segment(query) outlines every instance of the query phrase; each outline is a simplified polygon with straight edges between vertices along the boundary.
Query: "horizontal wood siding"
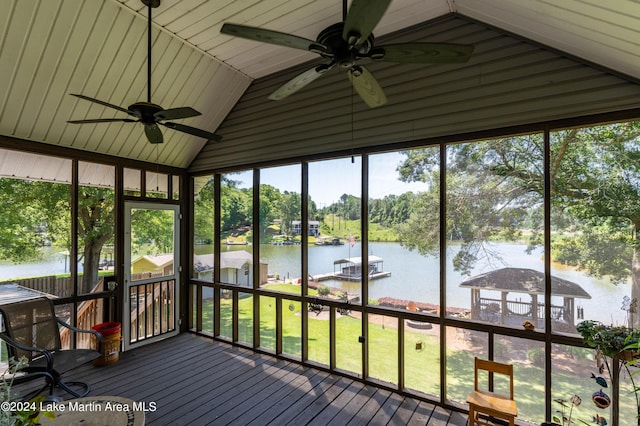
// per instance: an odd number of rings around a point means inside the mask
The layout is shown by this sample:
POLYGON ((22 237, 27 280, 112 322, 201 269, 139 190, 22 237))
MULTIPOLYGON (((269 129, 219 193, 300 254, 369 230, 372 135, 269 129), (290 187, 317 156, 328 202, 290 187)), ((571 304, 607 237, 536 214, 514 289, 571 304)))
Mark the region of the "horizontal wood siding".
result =
POLYGON ((347 151, 398 142, 416 141, 450 135, 635 108, 639 106, 640 86, 635 82, 530 42, 456 15, 449 16, 380 40, 376 44, 416 41, 468 43, 476 45, 472 59, 467 64, 421 65, 362 62, 376 77, 387 94, 388 104, 371 110, 354 94, 344 71, 335 69, 288 98, 279 102, 269 101, 266 97, 287 80, 314 65, 322 63, 319 59, 277 74, 254 81, 217 131, 224 138, 222 142, 207 145, 189 167, 192 172, 236 167, 245 164, 256 164, 310 155, 320 155, 337 151, 347 151))

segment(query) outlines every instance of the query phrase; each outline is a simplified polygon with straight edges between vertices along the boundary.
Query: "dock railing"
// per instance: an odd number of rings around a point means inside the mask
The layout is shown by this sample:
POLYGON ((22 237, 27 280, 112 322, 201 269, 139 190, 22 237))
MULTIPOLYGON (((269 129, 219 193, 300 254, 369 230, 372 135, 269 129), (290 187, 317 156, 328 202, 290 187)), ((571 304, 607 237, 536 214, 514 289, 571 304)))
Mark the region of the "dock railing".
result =
MULTIPOLYGON (((534 308, 532 302, 527 302, 508 300, 506 302, 506 309, 503 313, 503 301, 500 299, 480 297, 480 319, 491 320, 502 318, 517 318, 535 320, 543 320, 545 316, 545 303, 541 302, 537 304, 536 312, 531 312, 534 308)), ((551 305, 551 316, 554 321, 559 321, 563 319, 564 307, 556 305, 551 305)))

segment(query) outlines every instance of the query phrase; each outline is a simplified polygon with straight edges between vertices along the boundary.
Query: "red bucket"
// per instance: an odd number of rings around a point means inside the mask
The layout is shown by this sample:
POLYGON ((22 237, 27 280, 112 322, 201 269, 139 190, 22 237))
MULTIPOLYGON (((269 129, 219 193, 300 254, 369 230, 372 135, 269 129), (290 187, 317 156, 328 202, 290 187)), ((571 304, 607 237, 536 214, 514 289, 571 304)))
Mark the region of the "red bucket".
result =
POLYGON ((100 366, 111 364, 117 362, 119 359, 121 335, 121 324, 118 322, 108 322, 106 323, 98 324, 92 327, 92 329, 98 332, 103 336, 102 343, 102 355, 93 361, 93 365, 100 366))

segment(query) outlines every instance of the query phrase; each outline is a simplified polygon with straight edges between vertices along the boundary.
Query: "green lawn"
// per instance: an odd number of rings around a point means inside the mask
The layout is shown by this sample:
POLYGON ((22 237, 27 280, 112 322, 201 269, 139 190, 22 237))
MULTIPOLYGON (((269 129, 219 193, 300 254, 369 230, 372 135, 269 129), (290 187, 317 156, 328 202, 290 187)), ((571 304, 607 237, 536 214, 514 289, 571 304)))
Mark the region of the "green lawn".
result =
MULTIPOLYGON (((440 395, 440 357, 438 335, 421 333, 405 327, 404 367, 406 387, 436 396, 440 395)), ((369 323, 369 377, 393 383, 398 383, 398 346, 397 320, 388 316, 382 324, 378 321, 369 323)), ((544 370, 531 364, 515 363, 515 389, 520 418, 537 422, 544 421, 544 370)), ((578 393, 585 403, 575 411, 573 416, 589 420, 596 409, 591 402, 591 393, 597 390, 594 382, 585 371, 556 368, 553 374, 553 398, 570 399, 573 394, 578 393)), ((360 319, 350 316, 338 316, 336 323, 336 367, 357 374, 362 372, 362 348, 357 338, 362 334, 360 319)), ((464 402, 473 385, 473 352, 451 349, 447 349, 447 395, 449 399, 464 402)), ((283 352, 301 357, 301 327, 300 302, 284 299, 282 308, 283 340, 283 352)), ((329 365, 329 321, 310 312, 308 324, 308 359, 329 365)), ((276 298, 268 296, 260 296, 260 337, 261 347, 275 350, 276 298)), ((239 341, 250 343, 253 330, 253 297, 248 295, 239 299, 239 341)), ((231 299, 221 299, 221 334, 231 339, 231 299)), ((635 411, 635 404, 628 392, 621 390, 621 414, 629 415, 635 411)), ((204 301, 203 324, 213 324, 213 314, 212 301, 204 301)), ((283 284, 269 286, 269 289, 281 292, 299 292, 299 287, 283 284)), ((608 413, 598 410, 602 414, 608 417, 608 413)), ((508 350, 505 356, 510 357, 508 350)))

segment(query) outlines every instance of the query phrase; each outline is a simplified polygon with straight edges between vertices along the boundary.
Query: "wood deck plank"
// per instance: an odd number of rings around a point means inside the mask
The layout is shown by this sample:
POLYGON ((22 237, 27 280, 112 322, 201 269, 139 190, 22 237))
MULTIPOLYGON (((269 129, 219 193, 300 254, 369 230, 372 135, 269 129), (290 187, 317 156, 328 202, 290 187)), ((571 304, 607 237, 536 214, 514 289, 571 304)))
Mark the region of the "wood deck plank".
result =
POLYGON ((409 426, 426 425, 432 415, 433 411, 436 407, 432 404, 424 401, 419 401, 417 406, 407 424, 409 426))
POLYGON ((309 405, 302 411, 297 414, 288 424, 297 425, 306 424, 310 424, 317 415, 327 407, 331 405, 338 396, 348 387, 353 383, 353 380, 345 377, 341 377, 336 381, 323 392, 309 405))
MULTIPOLYGON (((109 395, 125 397, 136 401, 156 404, 156 410, 146 412, 146 424, 151 426, 207 424, 220 425, 321 425, 328 424, 355 425, 402 424, 440 426, 466 426, 466 416, 446 410, 441 407, 351 379, 250 350, 189 333, 184 333, 179 336, 121 353, 119 362, 98 368, 88 363, 64 375, 66 381, 79 380, 89 383, 92 388, 91 395, 109 395)), ((17 390, 26 392, 40 383, 32 382, 17 386, 17 390)), ((56 388, 56 394, 65 399, 71 396, 56 388)))
POLYGON ((251 409, 247 411, 240 417, 229 423, 231 425, 243 426, 251 423, 254 421, 258 424, 264 424, 278 417, 279 414, 291 404, 298 400, 306 391, 305 389, 311 389, 313 384, 320 381, 317 371, 306 369, 300 365, 298 370, 291 373, 296 376, 289 384, 268 395, 256 395, 261 400, 257 403, 252 405, 251 409))
POLYGON ((461 412, 452 411, 448 421, 448 425, 453 426, 466 426, 468 423, 468 416, 467 414, 459 413, 461 412))
POLYGON ((407 425, 418 407, 419 401, 411 398, 404 398, 396 411, 390 419, 389 424, 407 425))
POLYGON ((209 424, 228 424, 241 417, 245 417, 253 408, 257 404, 261 401, 272 397, 273 393, 280 389, 284 389, 288 387, 290 382, 297 376, 296 365, 290 364, 283 366, 276 366, 272 369, 268 368, 261 372, 266 376, 256 380, 252 379, 244 389, 240 388, 230 397, 226 401, 222 402, 222 398, 218 398, 218 403, 209 415, 212 420, 209 424))
POLYGON ((181 421, 190 422, 186 424, 205 424, 211 419, 215 419, 220 413, 219 409, 224 403, 230 399, 240 402, 245 398, 253 385, 259 386, 259 383, 266 378, 264 371, 265 367, 269 373, 277 371, 277 368, 270 369, 268 365, 264 366, 275 360, 266 359, 265 361, 251 368, 247 366, 237 369, 235 374, 228 376, 225 370, 213 380, 206 377, 203 379, 194 378, 192 383, 200 385, 197 390, 182 394, 193 395, 192 400, 188 405, 189 411, 182 416, 181 421))
POLYGON ((382 405, 378 411, 375 416, 375 420, 376 424, 389 424, 399 407, 402 403, 404 399, 402 395, 395 393, 390 393, 389 397, 386 400, 382 405))
POLYGON ((353 426, 366 425, 374 419, 379 410, 392 393, 389 391, 377 388, 373 394, 362 405, 356 416, 346 424, 353 426))
POLYGON ((449 418, 451 413, 441 407, 435 406, 433 411, 428 423, 431 426, 447 426, 449 418))
POLYGON ((325 407, 309 424, 310 425, 324 426, 331 423, 334 418, 339 415, 341 422, 343 422, 351 418, 357 414, 359 407, 352 404, 352 402, 364 385, 363 383, 354 381, 346 388, 333 400, 331 404, 325 407))
POLYGON ((342 378, 339 376, 333 375, 326 373, 319 376, 322 379, 310 389, 305 392, 296 402, 284 408, 277 416, 273 418, 267 423, 256 422, 255 425, 266 424, 280 425, 289 423, 303 411, 307 410, 308 407, 315 403, 317 399, 322 398, 325 393, 337 382, 342 378))

